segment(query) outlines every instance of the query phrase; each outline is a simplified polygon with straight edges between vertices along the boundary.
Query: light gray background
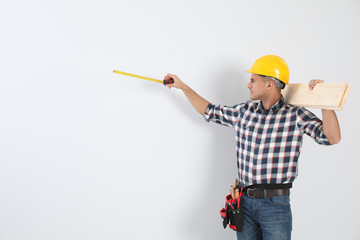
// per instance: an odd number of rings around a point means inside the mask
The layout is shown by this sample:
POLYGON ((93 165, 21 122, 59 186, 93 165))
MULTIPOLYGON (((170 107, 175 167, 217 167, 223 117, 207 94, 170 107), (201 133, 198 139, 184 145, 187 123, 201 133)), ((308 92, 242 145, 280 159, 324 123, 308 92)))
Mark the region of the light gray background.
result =
MULTIPOLYGON (((0 240, 45 239, 170 239, 175 240, 236 239, 233 230, 223 230, 219 214, 229 187, 236 176, 236 163, 234 133, 232 129, 207 123, 192 108, 181 92, 175 89, 170 90, 158 84, 112 74, 114 69, 161 79, 168 72, 176 74, 201 95, 213 103, 231 105, 248 99, 247 83, 250 75, 246 71, 258 57, 268 54, 281 55, 289 64, 292 83, 305 83, 314 78, 323 79, 327 82, 348 82, 353 87, 343 111, 337 112, 342 132, 341 144, 329 147, 319 146, 306 135, 300 160, 300 174, 294 185, 291 197, 293 216, 293 239, 360 239, 359 226, 359 143, 359 104, 360 2, 356 0, 318 1, 259 1, 227 0, 223 1, 195 0, 80 1, 76 0, 48 1, 15 1, 1 1, 0 8, 1 43, 0 48, 0 240)), ((321 117, 321 111, 313 109, 314 113, 321 117)))

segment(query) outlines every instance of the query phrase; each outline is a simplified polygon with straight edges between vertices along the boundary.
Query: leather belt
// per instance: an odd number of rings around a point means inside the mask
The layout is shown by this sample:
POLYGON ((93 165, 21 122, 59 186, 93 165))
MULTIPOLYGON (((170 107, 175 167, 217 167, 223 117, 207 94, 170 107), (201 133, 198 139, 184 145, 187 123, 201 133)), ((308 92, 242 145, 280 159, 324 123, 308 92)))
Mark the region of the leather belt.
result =
POLYGON ((245 192, 246 195, 252 198, 265 198, 265 195, 268 199, 269 198, 276 196, 286 195, 290 195, 290 190, 288 189, 261 189, 251 188, 247 188, 245 192))

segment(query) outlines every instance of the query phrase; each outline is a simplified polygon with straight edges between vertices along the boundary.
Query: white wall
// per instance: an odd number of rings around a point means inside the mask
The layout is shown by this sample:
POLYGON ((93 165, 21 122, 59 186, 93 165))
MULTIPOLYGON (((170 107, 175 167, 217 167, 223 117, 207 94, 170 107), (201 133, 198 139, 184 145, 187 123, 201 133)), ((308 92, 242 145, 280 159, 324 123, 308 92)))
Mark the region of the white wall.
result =
MULTIPOLYGON (((0 53, 0 240, 41 239, 188 239, 235 239, 234 231, 222 229, 219 212, 236 172, 234 133, 232 129, 207 123, 192 108, 181 92, 175 89, 170 90, 158 84, 112 74, 112 70, 116 69, 161 79, 168 72, 176 74, 200 94, 213 103, 232 105, 248 99, 247 83, 250 75, 245 72, 258 57, 268 54, 278 54, 288 62, 291 72, 291 82, 306 83, 315 77, 330 82, 348 81, 352 88, 347 103, 338 116, 342 131, 342 142, 336 146, 322 147, 306 136, 300 161, 300 174, 294 185, 291 198, 293 214, 293 239, 359 239, 358 207, 359 159, 358 149, 359 123, 359 82, 360 2, 355 0, 311 1, 256 1, 230 0, 220 1, 191 0, 84 1, 76 0, 48 1, 42 0, 29 1, 3 1, 0 6, 1 43, 0 53)), ((313 111, 321 116, 320 110, 313 111)))

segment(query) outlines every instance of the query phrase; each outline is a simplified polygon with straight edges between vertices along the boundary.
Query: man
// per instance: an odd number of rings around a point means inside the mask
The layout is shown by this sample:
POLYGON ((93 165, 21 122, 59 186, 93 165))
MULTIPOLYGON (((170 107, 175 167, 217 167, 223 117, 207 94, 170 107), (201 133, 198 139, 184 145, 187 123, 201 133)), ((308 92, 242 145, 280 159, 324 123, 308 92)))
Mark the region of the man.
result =
MULTIPOLYGON (((200 96, 175 75, 167 74, 163 80, 173 79, 174 83, 166 86, 170 88, 174 87, 182 90, 193 106, 206 120, 234 128, 236 132, 236 145, 239 183, 242 187, 247 187, 241 201, 245 220, 242 232, 237 232, 237 239, 246 240, 262 239, 267 240, 280 240, 291 239, 292 219, 289 201, 290 187, 297 176, 298 168, 298 159, 301 150, 303 134, 307 134, 320 144, 326 145, 337 144, 340 140, 340 128, 335 112, 331 110, 322 110, 322 121, 305 108, 285 104, 281 91, 289 81, 289 72, 287 64, 282 58, 272 55, 267 55, 258 59, 247 72, 251 73, 250 81, 247 86, 250 92, 250 100, 246 102, 231 107, 212 104, 200 96), (256 103, 252 100, 261 100, 256 103)), ((308 88, 313 89, 316 84, 324 82, 321 80, 311 80, 308 88)))

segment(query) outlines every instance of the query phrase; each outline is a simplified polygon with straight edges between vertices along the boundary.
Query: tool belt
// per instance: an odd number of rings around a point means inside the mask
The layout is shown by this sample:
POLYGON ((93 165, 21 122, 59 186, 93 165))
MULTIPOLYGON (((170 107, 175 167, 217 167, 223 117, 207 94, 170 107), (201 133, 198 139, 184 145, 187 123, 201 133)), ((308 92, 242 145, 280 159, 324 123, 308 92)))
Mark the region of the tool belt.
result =
POLYGON ((241 196, 244 194, 243 188, 240 188, 240 193, 238 198, 233 198, 231 194, 230 193, 227 197, 226 195, 226 200, 225 207, 220 210, 220 214, 223 220, 223 224, 224 230, 229 224, 230 229, 241 232, 243 227, 244 222, 244 218, 242 209, 240 205, 241 196))
POLYGON ((288 195, 290 194, 291 183, 287 184, 265 184, 255 185, 244 187, 239 186, 236 181, 235 187, 231 186, 231 194, 226 196, 226 200, 225 207, 220 210, 220 214, 223 220, 223 225, 224 229, 228 226, 235 231, 241 232, 243 228, 244 222, 244 218, 242 209, 241 204, 241 196, 244 194, 252 198, 270 198, 275 196, 288 195), (238 194, 234 194, 236 190, 238 194))

